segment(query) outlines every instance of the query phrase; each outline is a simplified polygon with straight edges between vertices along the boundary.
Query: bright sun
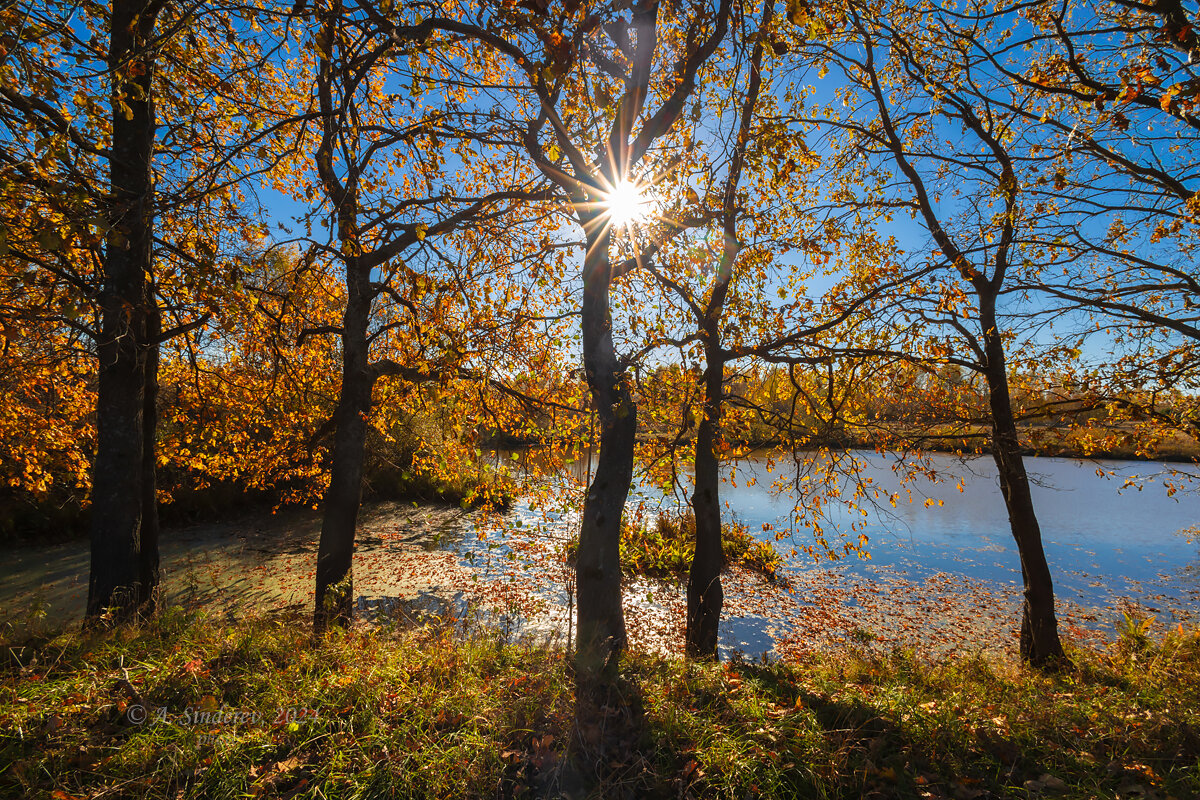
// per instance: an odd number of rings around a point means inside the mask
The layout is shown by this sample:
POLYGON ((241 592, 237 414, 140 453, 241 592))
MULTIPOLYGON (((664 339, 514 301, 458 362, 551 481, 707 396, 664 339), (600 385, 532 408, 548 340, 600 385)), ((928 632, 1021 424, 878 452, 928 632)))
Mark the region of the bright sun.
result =
POLYGON ((643 188, 633 181, 620 180, 609 194, 605 202, 611 223, 614 227, 621 228, 640 222, 650 216, 652 212, 652 199, 648 197, 643 188))

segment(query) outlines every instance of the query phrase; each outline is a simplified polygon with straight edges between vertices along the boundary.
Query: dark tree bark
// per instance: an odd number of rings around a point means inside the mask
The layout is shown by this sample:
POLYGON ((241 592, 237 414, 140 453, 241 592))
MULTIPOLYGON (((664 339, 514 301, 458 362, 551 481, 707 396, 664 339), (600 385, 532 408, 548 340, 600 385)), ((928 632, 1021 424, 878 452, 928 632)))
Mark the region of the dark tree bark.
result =
MULTIPOLYGON (((596 471, 585 500, 576 565, 578 635, 575 662, 578 677, 613 678, 627 638, 621 596, 621 576, 619 553, 621 519, 632 481, 637 415, 624 367, 620 363, 613 343, 610 301, 612 270, 609 253, 610 235, 608 229, 588 234, 588 248, 583 267, 584 295, 581 310, 584 365, 601 432, 596 471)), ((584 221, 586 228, 604 227, 602 221, 584 221)))
POLYGON ((1003 342, 996 326, 994 295, 981 294, 980 299, 985 358, 984 373, 988 385, 992 427, 992 448, 1000 484, 1009 516, 1011 531, 1019 551, 1024 589, 1020 636, 1020 653, 1023 660, 1036 667, 1051 668, 1066 661, 1059 638, 1051 573, 1045 556, 1039 524, 1035 513, 1011 404, 1003 342))
POLYGON ((147 314, 146 330, 143 429, 143 446, 142 489, 143 495, 141 547, 139 554, 140 594, 138 601, 148 612, 153 612, 157 604, 157 591, 160 584, 159 527, 156 469, 156 440, 158 420, 157 403, 159 391, 158 373, 161 330, 161 312, 155 307, 151 307, 147 314))
POLYGON ((316 597, 313 628, 319 633, 333 623, 345 626, 353 619, 354 599, 352 566, 361 489, 367 422, 374 379, 370 368, 367 332, 374 295, 370 283, 371 266, 361 254, 357 226, 359 207, 357 173, 361 167, 350 158, 344 178, 337 173, 334 154, 343 131, 334 89, 336 81, 351 83, 356 79, 345 72, 345 65, 333 62, 334 45, 344 9, 338 3, 320 16, 319 50, 322 54, 316 88, 322 114, 323 135, 316 153, 316 166, 327 196, 333 202, 337 238, 343 248, 347 294, 341 330, 343 376, 333 422, 335 427, 330 482, 324 498, 323 517, 316 571, 316 597))
POLYGON ((154 148, 155 114, 152 92, 154 61, 147 47, 157 19, 158 5, 140 0, 113 0, 108 65, 113 81, 113 130, 110 167, 112 213, 106 247, 100 305, 101 329, 96 345, 98 355, 97 444, 92 495, 91 528, 91 567, 87 612, 88 622, 94 624, 111 608, 113 621, 128 618, 152 587, 143 586, 144 512, 146 456, 146 310, 151 302, 149 278, 153 261, 154 189, 151 162, 154 148))
POLYGON ((348 258, 346 263, 348 296, 343 318, 343 373, 339 399, 334 418, 335 427, 330 483, 325 495, 323 517, 316 572, 316 601, 313 626, 319 632, 332 623, 347 625, 353 617, 354 601, 352 563, 358 514, 360 505, 366 434, 374 377, 368 358, 367 330, 372 298, 369 285, 369 270, 364 270, 358 258, 348 258))
POLYGON ((720 486, 719 463, 716 447, 719 436, 723 394, 725 361, 719 342, 710 341, 706 349, 704 412, 698 427, 695 443, 695 488, 691 503, 695 520, 695 552, 687 583, 687 607, 686 652, 689 657, 700 659, 714 659, 717 654, 719 624, 724 598, 720 575, 724 562, 721 532, 720 486))

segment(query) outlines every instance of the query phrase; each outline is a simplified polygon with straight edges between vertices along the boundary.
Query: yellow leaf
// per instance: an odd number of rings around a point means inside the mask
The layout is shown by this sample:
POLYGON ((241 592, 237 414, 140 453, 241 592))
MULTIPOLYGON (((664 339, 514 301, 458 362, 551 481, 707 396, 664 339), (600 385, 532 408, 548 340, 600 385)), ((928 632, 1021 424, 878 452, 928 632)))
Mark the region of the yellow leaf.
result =
POLYGON ((1180 91, 1180 85, 1175 85, 1166 90, 1162 95, 1160 99, 1160 107, 1165 112, 1170 112, 1172 103, 1175 97, 1180 91))
POLYGON ((800 0, 788 0, 787 7, 787 15, 790 22, 795 25, 799 25, 803 24, 805 15, 803 6, 800 0))

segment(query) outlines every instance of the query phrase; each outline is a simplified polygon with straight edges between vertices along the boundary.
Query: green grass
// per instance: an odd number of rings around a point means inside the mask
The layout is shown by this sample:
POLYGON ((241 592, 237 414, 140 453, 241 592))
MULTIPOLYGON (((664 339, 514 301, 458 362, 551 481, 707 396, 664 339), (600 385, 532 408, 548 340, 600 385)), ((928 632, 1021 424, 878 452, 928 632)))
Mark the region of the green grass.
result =
POLYGON ((450 503, 465 508, 507 508, 513 503, 516 493, 514 481, 506 475, 499 474, 484 465, 474 464, 454 470, 452 474, 443 474, 412 468, 406 470, 394 469, 379 469, 368 476, 369 496, 380 498, 450 503))
MULTIPOLYGON (((687 576, 695 551, 695 514, 689 509, 682 512, 660 512, 649 521, 637 516, 623 518, 620 545, 621 566, 624 573, 670 580, 681 580, 687 576)), ((722 522, 722 544, 726 565, 737 564, 773 580, 784 561, 772 545, 754 538, 747 527, 736 519, 722 522)), ((579 542, 575 537, 567 546, 567 557, 572 560, 579 542)))
POLYGON ((18 797, 236 798, 241 797, 811 797, 1196 797, 1200 788, 1200 637, 1176 633, 1161 641, 1130 637, 1106 652, 1073 651, 1076 670, 1052 677, 979 658, 931 662, 906 653, 875 654, 857 648, 795 664, 699 664, 634 653, 624 663, 620 691, 591 716, 575 718, 570 671, 558 650, 506 643, 496 634, 442 624, 416 628, 342 632, 314 640, 300 618, 222 620, 171 611, 140 627, 92 635, 70 634, 9 648, 0 679, 0 795, 18 797), (197 712, 262 714, 258 720, 197 722, 197 712), (143 708, 151 721, 130 723, 143 708))

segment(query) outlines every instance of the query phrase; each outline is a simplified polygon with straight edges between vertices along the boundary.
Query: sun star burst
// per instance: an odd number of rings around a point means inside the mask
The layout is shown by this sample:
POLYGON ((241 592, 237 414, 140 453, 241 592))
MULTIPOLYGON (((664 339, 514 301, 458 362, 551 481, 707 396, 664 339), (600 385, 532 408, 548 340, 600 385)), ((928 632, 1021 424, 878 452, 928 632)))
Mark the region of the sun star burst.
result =
POLYGON ((633 181, 620 180, 608 194, 605 204, 610 222, 614 227, 621 228, 644 221, 653 213, 653 203, 643 187, 633 181))

